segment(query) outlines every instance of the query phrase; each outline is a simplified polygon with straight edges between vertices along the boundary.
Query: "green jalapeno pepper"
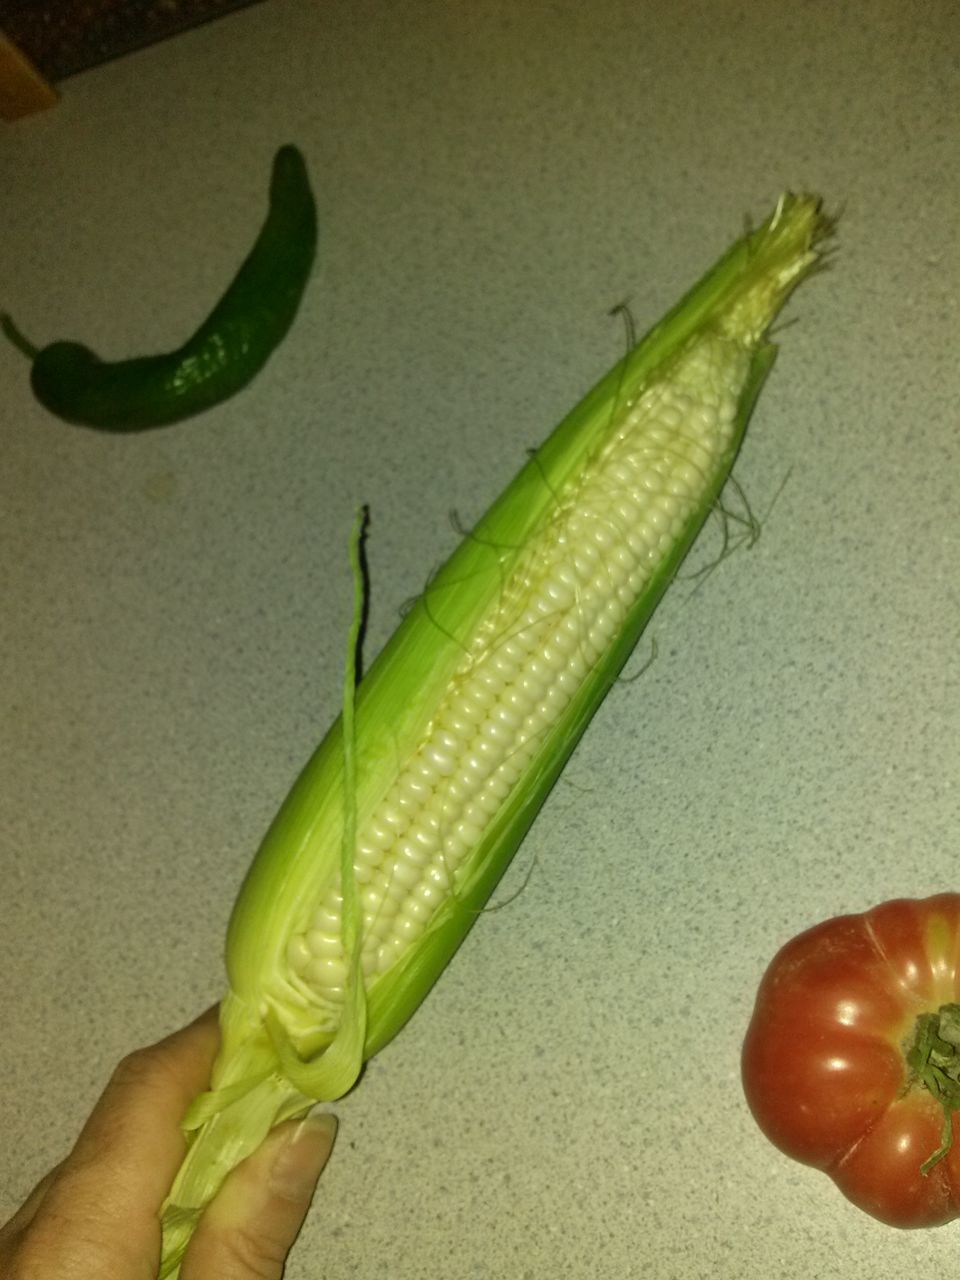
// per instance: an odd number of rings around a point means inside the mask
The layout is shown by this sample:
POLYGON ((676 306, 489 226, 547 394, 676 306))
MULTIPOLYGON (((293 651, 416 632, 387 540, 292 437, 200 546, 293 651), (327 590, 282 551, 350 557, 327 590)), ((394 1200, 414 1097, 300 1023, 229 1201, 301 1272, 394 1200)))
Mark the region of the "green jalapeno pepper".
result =
POLYGON ((267 217, 251 250, 229 287, 199 329, 178 350, 165 354, 106 363, 79 342, 57 341, 39 350, 20 333, 8 315, 0 315, 0 326, 12 342, 32 360, 31 383, 35 396, 46 408, 67 421, 111 431, 128 432, 165 425, 202 412, 235 394, 250 382, 288 331, 298 309, 313 264, 317 237, 316 209, 303 156, 296 147, 289 145, 280 148, 273 161, 267 217))

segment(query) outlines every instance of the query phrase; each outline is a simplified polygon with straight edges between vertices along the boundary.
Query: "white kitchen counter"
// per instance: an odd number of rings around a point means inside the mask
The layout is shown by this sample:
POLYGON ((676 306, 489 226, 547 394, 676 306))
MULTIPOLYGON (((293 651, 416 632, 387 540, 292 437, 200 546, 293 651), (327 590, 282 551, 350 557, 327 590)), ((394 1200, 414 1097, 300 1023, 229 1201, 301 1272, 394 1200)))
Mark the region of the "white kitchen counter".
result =
POLYGON ((371 656, 455 538, 449 510, 475 519, 535 444, 623 350, 623 329, 607 310, 627 298, 640 329, 651 323, 785 187, 818 191, 842 215, 833 268, 802 287, 736 471, 756 511, 768 514, 758 546, 728 558, 698 591, 678 583, 653 622, 657 661, 604 705, 496 896, 511 903, 482 919, 421 1011, 342 1104, 339 1143, 288 1269, 289 1280, 533 1280, 649 1277, 653 1280, 903 1280, 955 1255, 960 1225, 905 1235, 854 1210, 824 1176, 787 1161, 758 1134, 740 1093, 738 1055, 757 980, 779 943, 817 919, 895 897, 960 888, 958 494, 960 284, 957 7, 944 3, 593 3, 268 2, 65 82, 60 106, 0 133, 0 301, 37 342, 77 337, 110 358, 173 347, 197 324, 235 271, 261 221, 272 152, 292 140, 307 154, 322 218, 318 268, 293 331, 249 390, 201 418, 143 436, 115 437, 64 425, 37 406, 19 353, 0 346, 0 747, 3 803, 0 813, 0 1219, 65 1150, 119 1055, 176 1027, 221 993, 223 933, 235 891, 270 816, 337 709, 351 592, 346 546, 356 503, 370 504, 371 656))

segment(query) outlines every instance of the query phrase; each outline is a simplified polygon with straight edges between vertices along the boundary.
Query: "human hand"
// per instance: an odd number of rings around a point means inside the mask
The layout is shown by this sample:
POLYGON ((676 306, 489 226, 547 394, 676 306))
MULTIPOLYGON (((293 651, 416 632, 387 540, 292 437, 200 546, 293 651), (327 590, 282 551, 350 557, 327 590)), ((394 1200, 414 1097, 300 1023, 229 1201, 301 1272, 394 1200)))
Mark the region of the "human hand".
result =
MULTIPOLYGON (((206 1086, 219 1040, 215 1009, 189 1026, 121 1061, 68 1157, 40 1182, 11 1220, 0 1229, 0 1276, 12 1280, 152 1280, 158 1273, 161 1240, 159 1210, 186 1150, 179 1124, 190 1100, 206 1086)), ((306 1214, 318 1179, 332 1148, 337 1123, 331 1115, 320 1115, 278 1126, 258 1150, 232 1172, 202 1217, 181 1264, 180 1280, 280 1280, 284 1262, 306 1214)))

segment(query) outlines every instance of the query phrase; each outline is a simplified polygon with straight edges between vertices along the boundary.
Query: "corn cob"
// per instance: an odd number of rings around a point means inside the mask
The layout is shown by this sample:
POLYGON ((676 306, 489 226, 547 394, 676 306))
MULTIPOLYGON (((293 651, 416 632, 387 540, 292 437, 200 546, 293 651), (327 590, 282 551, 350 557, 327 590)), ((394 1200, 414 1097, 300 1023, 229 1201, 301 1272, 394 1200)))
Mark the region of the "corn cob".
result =
POLYGON ((623 358, 550 435, 430 583, 355 691, 349 661, 343 713, 302 773, 266 836, 236 901, 227 939, 228 993, 221 1006, 222 1046, 209 1092, 196 1099, 185 1120, 190 1147, 164 1210, 164 1276, 174 1275, 198 1216, 231 1168, 258 1146, 274 1124, 349 1091, 365 1062, 396 1034, 424 997, 477 917, 597 706, 613 683, 727 479, 753 405, 777 352, 764 336, 788 296, 820 259, 816 246, 830 230, 816 198, 785 194, 761 228, 742 237, 660 323, 623 358))

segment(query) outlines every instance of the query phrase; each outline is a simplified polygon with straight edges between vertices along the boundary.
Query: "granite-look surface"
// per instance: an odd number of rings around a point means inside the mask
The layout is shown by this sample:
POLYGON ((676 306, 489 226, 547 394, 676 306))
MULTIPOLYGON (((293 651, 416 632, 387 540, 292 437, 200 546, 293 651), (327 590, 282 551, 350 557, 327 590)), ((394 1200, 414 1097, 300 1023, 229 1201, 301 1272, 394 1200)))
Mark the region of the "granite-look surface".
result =
POLYGON ((351 592, 346 549, 355 504, 370 503, 371 655, 454 539, 449 510, 474 519, 536 442, 622 351, 622 329, 606 312, 626 297, 644 328, 787 186, 818 190, 843 213, 835 268, 802 288, 736 471, 758 513, 768 513, 758 546, 727 559, 697 592, 679 584, 654 621, 657 661, 606 702, 499 891, 511 904, 483 918, 421 1011, 342 1104, 338 1147, 288 1269, 290 1280, 649 1277, 653 1280, 903 1280, 953 1256, 960 1226, 905 1235, 851 1208, 825 1177, 783 1159, 756 1131, 739 1092, 738 1051, 761 970, 780 942, 819 918, 890 898, 958 888, 958 315, 957 13, 951 4, 704 3, 331 3, 273 0, 71 80, 57 109, 4 131, 0 145, 0 301, 38 342, 77 336, 109 357, 175 346, 204 315, 244 255, 263 214, 268 166, 277 144, 296 140, 309 158, 323 224, 318 270, 294 330, 249 391, 202 418, 140 437, 116 438, 65 426, 37 407, 19 354, 0 347, 0 595, 2 805, 0 861, 0 1216, 65 1150, 119 1055, 177 1026, 221 993, 223 932, 234 894, 266 823, 337 708, 351 592))

